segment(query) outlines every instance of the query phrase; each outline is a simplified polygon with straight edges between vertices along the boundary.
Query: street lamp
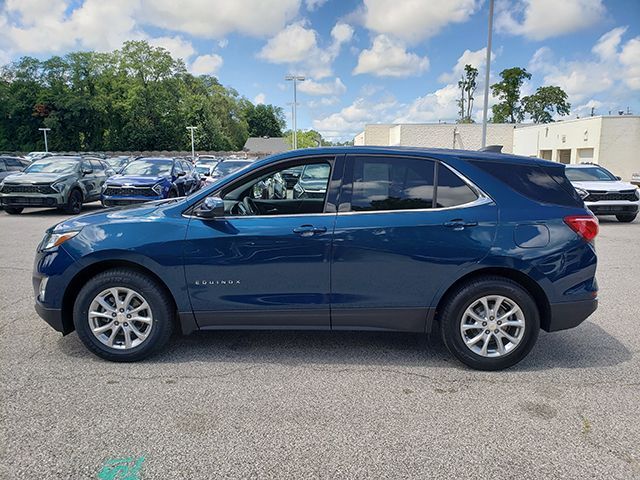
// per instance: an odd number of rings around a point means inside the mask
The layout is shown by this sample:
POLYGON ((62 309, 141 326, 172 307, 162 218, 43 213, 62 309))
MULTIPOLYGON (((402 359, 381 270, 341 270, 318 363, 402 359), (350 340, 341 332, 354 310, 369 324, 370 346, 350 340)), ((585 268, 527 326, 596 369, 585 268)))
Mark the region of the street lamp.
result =
MULTIPOLYGON (((291 116, 292 122, 293 124, 293 119, 295 115, 294 108, 294 103, 292 102, 287 102, 287 106, 291 106, 291 116)), ((296 147, 293 141, 293 136, 292 137, 292 149, 295 149, 296 147)), ((297 143, 297 135, 296 137, 296 145, 297 143)), ((293 132, 291 133, 293 134, 293 132)))
POLYGON ((39 130, 43 132, 44 136, 45 152, 49 153, 48 152, 48 148, 47 135, 47 131, 49 131, 52 129, 48 128, 39 128, 39 130))
POLYGON ((192 160, 195 161, 195 156, 194 137, 194 130, 198 128, 195 126, 188 126, 187 129, 190 130, 191 136, 192 157, 192 160))
POLYGON ((494 6, 494 0, 490 0, 489 7, 488 32, 488 38, 486 54, 486 61, 485 82, 484 89, 483 110, 482 133, 482 149, 486 146, 487 127, 488 103, 489 91, 490 73, 492 38, 492 29, 494 6))
POLYGON ((297 82, 305 81, 305 77, 300 75, 286 75, 285 78, 286 81, 293 81, 293 116, 292 120, 293 126, 293 149, 297 149, 297 82))

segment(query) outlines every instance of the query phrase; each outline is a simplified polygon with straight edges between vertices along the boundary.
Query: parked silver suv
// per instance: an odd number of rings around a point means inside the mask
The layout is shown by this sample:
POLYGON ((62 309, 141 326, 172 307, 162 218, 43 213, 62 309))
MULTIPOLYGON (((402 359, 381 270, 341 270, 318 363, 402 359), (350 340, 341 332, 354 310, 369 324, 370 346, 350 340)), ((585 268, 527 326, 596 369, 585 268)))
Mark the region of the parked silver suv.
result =
POLYGON ((8 214, 20 214, 25 207, 53 207, 58 208, 69 214, 76 214, 80 213, 83 203, 99 200, 102 186, 106 179, 114 173, 112 169, 102 161, 96 158, 67 156, 52 156, 35 161, 22 172, 7 176, 0 184, 0 203, 8 214))
POLYGON ((594 164, 566 165, 566 175, 584 201, 586 206, 596 215, 615 215, 619 222, 633 222, 636 218, 640 204, 640 190, 633 184, 621 181, 621 178, 616 176, 601 166, 594 164))

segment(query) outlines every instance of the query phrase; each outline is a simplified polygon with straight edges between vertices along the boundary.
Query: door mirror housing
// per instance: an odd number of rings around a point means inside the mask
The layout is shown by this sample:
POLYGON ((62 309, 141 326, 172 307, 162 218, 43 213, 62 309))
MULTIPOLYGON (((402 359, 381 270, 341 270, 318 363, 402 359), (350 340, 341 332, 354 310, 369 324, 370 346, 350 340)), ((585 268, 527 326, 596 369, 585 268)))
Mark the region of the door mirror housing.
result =
POLYGON ((616 176, 617 181, 618 180, 622 180, 622 177, 620 176, 616 176))
POLYGON ((182 177, 186 175, 186 172, 182 171, 177 173, 177 177, 182 177))
POLYGON ((211 219, 216 217, 220 217, 224 216, 224 201, 219 197, 207 197, 199 206, 195 208, 194 215, 200 218, 211 219))
POLYGON ((91 174, 93 173, 93 169, 85 166, 86 167, 82 167, 82 174, 84 175, 91 174))

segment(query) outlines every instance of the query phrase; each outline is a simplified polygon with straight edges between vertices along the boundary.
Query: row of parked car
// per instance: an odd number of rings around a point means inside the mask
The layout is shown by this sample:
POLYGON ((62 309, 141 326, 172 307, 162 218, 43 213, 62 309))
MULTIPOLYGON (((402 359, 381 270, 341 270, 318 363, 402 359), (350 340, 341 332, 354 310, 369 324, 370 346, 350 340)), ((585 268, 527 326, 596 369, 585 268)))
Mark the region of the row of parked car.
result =
POLYGON ((225 157, 205 156, 197 158, 194 163, 191 158, 173 157, 102 157, 93 154, 77 155, 42 155, 37 151, 31 158, 0 156, 0 205, 8 214, 20 214, 26 207, 57 208, 69 214, 80 214, 83 204, 100 200, 104 206, 116 206, 189 195, 215 180, 249 164, 251 160, 235 157, 225 157))

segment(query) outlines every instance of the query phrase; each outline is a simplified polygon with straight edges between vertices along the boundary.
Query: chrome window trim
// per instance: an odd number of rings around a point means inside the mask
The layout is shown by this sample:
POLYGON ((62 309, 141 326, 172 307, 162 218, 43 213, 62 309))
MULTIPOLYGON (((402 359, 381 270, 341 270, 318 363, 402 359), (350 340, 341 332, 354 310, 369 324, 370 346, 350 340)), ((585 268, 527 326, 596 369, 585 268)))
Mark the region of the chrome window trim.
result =
POLYGON ((356 211, 348 211, 338 212, 338 215, 372 214, 405 213, 421 212, 425 213, 432 212, 437 212, 465 208, 469 208, 481 205, 494 203, 491 198, 484 196, 480 196, 475 200, 467 203, 449 207, 415 209, 382 210, 356 211))

